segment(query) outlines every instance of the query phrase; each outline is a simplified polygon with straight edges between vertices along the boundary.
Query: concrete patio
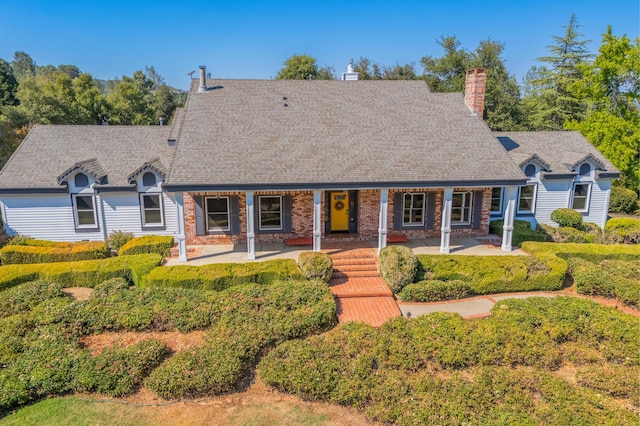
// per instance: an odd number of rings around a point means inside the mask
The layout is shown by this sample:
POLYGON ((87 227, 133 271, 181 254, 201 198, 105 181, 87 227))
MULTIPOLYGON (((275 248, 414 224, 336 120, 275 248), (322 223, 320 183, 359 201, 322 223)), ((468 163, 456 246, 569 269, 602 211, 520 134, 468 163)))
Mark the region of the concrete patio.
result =
MULTIPOLYGON (((247 247, 245 243, 236 245, 219 245, 189 246, 188 262, 180 262, 176 256, 168 259, 166 265, 201 265, 215 263, 239 263, 250 262, 247 258, 247 247)), ((491 235, 486 237, 474 238, 450 238, 451 255, 515 256, 528 254, 516 248, 510 252, 505 252, 501 250, 499 245, 494 244, 500 239, 496 236, 491 235)), ((312 246, 287 246, 283 243, 256 243, 256 261, 262 261, 276 259, 291 259, 296 260, 301 252, 312 250, 312 246)), ((377 241, 337 241, 323 242, 321 251, 332 253, 343 249, 366 248, 377 248, 377 241)), ((440 239, 413 239, 409 243, 397 244, 409 247, 417 254, 440 254, 440 239)))

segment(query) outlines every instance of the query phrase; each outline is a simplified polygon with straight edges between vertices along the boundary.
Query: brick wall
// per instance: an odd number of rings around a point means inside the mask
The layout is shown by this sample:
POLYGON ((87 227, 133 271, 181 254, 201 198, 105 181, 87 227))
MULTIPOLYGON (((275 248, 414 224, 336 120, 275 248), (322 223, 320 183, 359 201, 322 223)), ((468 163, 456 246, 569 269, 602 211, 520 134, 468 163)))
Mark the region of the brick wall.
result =
MULTIPOLYGON (((227 192, 213 193, 198 192, 184 194, 185 226, 187 245, 231 244, 246 244, 246 197, 244 192, 227 192), (238 196, 239 202, 239 211, 240 231, 239 235, 212 235, 196 236, 196 229, 194 196, 238 196)), ((387 228, 389 233, 402 233, 411 238, 440 238, 443 190, 417 189, 411 189, 394 189, 389 191, 388 219, 387 228), (393 223, 395 194, 401 192, 435 192, 435 207, 434 230, 413 230, 393 231, 393 223)), ((288 234, 281 233, 265 234, 256 234, 256 242, 282 242, 285 238, 304 237, 313 237, 313 191, 303 191, 266 192, 254 192, 254 198, 257 206, 257 197, 261 195, 292 195, 292 232, 288 234)), ((378 237, 378 230, 380 194, 379 190, 360 190, 358 194, 358 239, 372 239, 378 237)), ((488 234, 490 216, 491 188, 484 188, 483 203, 480 228, 476 229, 456 227, 452 227, 452 236, 465 237, 483 236, 488 234)), ((321 223, 324 228, 325 219, 325 197, 322 193, 321 223)), ((455 188, 456 191, 470 190, 477 191, 478 189, 455 188)))

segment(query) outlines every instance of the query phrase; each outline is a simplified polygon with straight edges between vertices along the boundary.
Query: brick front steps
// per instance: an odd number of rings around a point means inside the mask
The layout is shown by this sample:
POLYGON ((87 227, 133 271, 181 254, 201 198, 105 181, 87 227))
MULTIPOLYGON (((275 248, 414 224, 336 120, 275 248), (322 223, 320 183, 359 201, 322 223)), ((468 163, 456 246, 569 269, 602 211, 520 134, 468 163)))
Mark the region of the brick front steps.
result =
POLYGON ((329 283, 331 289, 336 299, 338 321, 342 323, 350 321, 362 321, 377 327, 392 318, 400 316, 400 311, 388 286, 380 276, 378 268, 378 263, 375 249, 369 248, 359 248, 357 249, 337 251, 329 253, 332 258, 334 266, 333 276, 329 283))

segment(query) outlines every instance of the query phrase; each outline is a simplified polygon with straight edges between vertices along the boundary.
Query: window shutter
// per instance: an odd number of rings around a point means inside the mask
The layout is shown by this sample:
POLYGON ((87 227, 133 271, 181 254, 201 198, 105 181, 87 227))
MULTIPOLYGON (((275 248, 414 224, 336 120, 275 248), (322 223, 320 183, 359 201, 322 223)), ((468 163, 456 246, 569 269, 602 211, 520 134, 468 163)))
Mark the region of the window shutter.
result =
POLYGON ((290 234, 292 231, 292 199, 291 195, 285 195, 282 197, 283 203, 282 210, 283 218, 283 232, 286 234, 290 234))
POLYGON ((427 230, 433 230, 435 221, 435 215, 436 193, 434 192, 427 192, 426 209, 426 215, 425 226, 427 230))
POLYGON ((403 221, 403 201, 404 193, 400 192, 394 193, 394 207, 393 230, 401 230, 403 221))
POLYGON ((348 229, 349 233, 353 234, 357 234, 358 214, 358 190, 352 190, 348 192, 349 194, 349 211, 348 215, 349 220, 348 225, 348 229))
POLYGON ((195 215, 196 235, 201 236, 205 235, 205 222, 203 206, 203 196, 193 196, 195 209, 195 215))
POLYGON ((240 234, 239 208, 239 196, 230 196, 230 214, 231 218, 230 229, 230 234, 235 235, 240 234))
POLYGON ((325 193, 325 206, 324 204, 325 212, 325 234, 330 234, 331 232, 331 221, 330 223, 331 215, 331 208, 330 210, 331 202, 331 192, 327 191, 325 193))
POLYGON ((473 210, 473 217, 472 228, 476 229, 480 228, 481 224, 482 204, 484 191, 474 191, 473 210))

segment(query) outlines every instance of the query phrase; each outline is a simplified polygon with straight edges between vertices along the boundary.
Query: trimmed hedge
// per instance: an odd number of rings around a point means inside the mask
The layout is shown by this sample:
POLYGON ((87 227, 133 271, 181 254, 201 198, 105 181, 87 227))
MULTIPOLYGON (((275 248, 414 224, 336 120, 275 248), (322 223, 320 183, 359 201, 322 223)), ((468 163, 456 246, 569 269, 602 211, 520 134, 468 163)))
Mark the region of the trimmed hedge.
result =
POLYGON ((131 232, 127 232, 118 230, 112 232, 107 239, 107 245, 109 248, 117 253, 120 249, 123 246, 134 238, 134 234, 131 232))
POLYGON ((158 268, 154 269, 142 279, 141 286, 146 287, 176 287, 192 289, 220 291, 236 285, 253 283, 258 284, 269 284, 277 280, 287 279, 300 280, 306 278, 294 260, 288 259, 278 259, 263 262, 231 263, 212 264, 199 266, 182 265, 158 268))
MULTIPOLYGON (((524 241, 538 241, 542 242, 545 241, 546 237, 544 233, 540 231, 531 229, 531 225, 528 221, 518 220, 514 220, 514 227, 512 241, 512 246, 521 246, 524 241)), ((495 234, 502 238, 504 222, 503 220, 490 221, 490 233, 495 234)))
POLYGON ((608 220, 605 226, 605 230, 610 233, 615 235, 616 242, 630 244, 636 244, 640 243, 640 219, 630 218, 613 218, 608 220))
POLYGON ((81 285, 87 287, 94 287, 98 284, 108 279, 118 277, 126 278, 136 285, 140 284, 142 276, 147 274, 153 269, 159 265, 162 259, 160 255, 154 254, 114 257, 113 258, 72 262, 61 262, 49 264, 29 264, 0 266, 0 291, 25 282, 37 279, 42 279, 57 283, 64 287, 81 285))
POLYGON ((422 281, 417 283, 406 285, 398 295, 402 301, 423 302, 431 302, 464 298, 475 294, 469 283, 460 280, 444 281, 422 281))
POLYGON ((457 314, 436 313, 414 319, 398 318, 387 322, 379 329, 360 323, 349 323, 322 335, 283 343, 264 357, 258 366, 259 377, 266 383, 280 390, 306 399, 332 402, 357 408, 375 420, 392 424, 637 424, 637 415, 612 401, 583 388, 575 386, 547 371, 560 369, 567 360, 579 365, 619 365, 631 375, 640 363, 640 332, 636 318, 586 300, 560 297, 551 299, 545 298, 511 299, 499 302, 493 309, 491 318, 464 320, 457 314))
POLYGON ((118 251, 119 256, 151 253, 155 253, 159 254, 163 257, 170 257, 170 250, 174 244, 174 240, 172 236, 164 236, 151 235, 134 238, 123 245, 118 251))
POLYGON ((618 186, 613 186, 610 192, 609 211, 615 213, 633 214, 640 206, 638 204, 639 200, 636 192, 630 189, 618 186))
POLYGON ((298 265, 307 278, 311 280, 318 279, 328 283, 332 276, 333 270, 333 262, 329 254, 318 252, 302 252, 298 258, 298 265))
POLYGON ((398 293, 407 285, 413 282, 417 273, 418 263, 416 256, 410 248, 403 246, 394 245, 383 248, 380 252, 379 258, 380 270, 381 275, 388 285, 393 293, 398 293))
POLYGON ((578 229, 582 226, 583 218, 581 213, 575 210, 567 208, 561 208, 553 211, 550 216, 550 219, 558 223, 560 227, 570 227, 578 229))
POLYGON ((28 245, 9 245, 0 249, 0 260, 4 265, 15 264, 43 263, 60 262, 68 262, 106 258, 110 256, 110 252, 104 242, 53 243, 56 245, 36 244, 30 244, 35 241, 38 242, 41 240, 27 240, 28 245))
POLYGON ((570 270, 577 288, 578 293, 618 299, 625 304, 640 307, 640 259, 630 259, 620 260, 606 259, 598 260, 594 259, 588 260, 578 257, 571 257, 569 261, 570 270))
POLYGON ((539 224, 538 227, 541 231, 545 233, 548 241, 560 243, 594 243, 596 240, 596 235, 588 233, 572 227, 555 227, 543 224, 539 224))

